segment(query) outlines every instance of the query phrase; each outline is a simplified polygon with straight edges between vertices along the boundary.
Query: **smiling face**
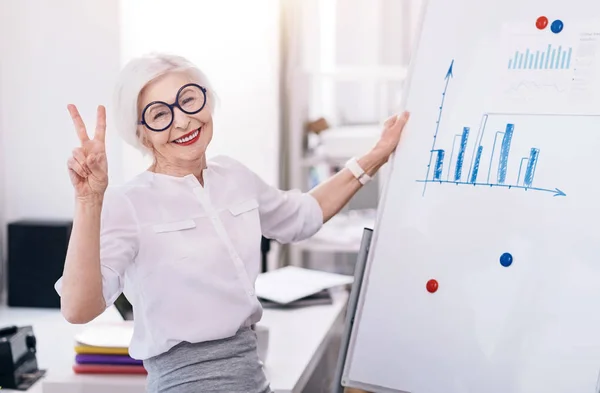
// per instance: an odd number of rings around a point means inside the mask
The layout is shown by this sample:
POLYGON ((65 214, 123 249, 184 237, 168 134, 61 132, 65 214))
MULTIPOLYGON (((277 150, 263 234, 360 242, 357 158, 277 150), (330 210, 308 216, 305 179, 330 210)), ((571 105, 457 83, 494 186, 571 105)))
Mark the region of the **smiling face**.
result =
MULTIPOLYGON (((213 128, 212 114, 208 101, 200 112, 193 114, 186 113, 177 107, 173 107, 173 116, 171 125, 163 131, 156 132, 143 125, 139 125, 138 131, 143 134, 143 143, 153 152, 157 167, 174 167, 193 172, 203 163, 205 152, 212 138, 213 128)), ((168 104, 172 104, 176 101, 178 92, 185 85, 197 82, 184 72, 173 72, 164 75, 150 82, 140 93, 138 107, 139 119, 142 119, 142 111, 152 102, 161 101, 168 104)), ((164 106, 159 107, 153 106, 145 113, 145 120, 154 124, 168 124, 170 117, 170 111, 164 106)), ((192 88, 184 88, 179 95, 179 102, 184 109, 189 112, 194 107, 194 100, 203 100, 204 96, 192 88)))

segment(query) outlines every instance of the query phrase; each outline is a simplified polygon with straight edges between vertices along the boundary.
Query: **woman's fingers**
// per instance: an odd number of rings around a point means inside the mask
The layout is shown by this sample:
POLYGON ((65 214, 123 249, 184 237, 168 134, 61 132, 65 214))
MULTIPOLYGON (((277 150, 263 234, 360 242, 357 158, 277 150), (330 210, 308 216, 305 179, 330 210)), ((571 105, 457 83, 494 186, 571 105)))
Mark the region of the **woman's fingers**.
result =
POLYGON ((398 117, 397 115, 394 115, 390 117, 384 122, 384 127, 390 127, 397 121, 398 117))
POLYGON ((106 154, 102 153, 94 153, 86 158, 86 165, 89 169, 91 173, 97 177, 102 178, 107 176, 106 154))
POLYGON ((90 168, 92 171, 96 171, 99 169, 100 169, 98 156, 97 154, 93 154, 89 156, 88 155, 86 162, 86 163, 90 168))
POLYGON ((405 111, 400 115, 395 115, 386 120, 384 128, 381 137, 376 146, 378 151, 387 158, 395 150, 398 144, 405 125, 409 118, 409 113, 405 111))
POLYGON ((78 163, 84 171, 88 176, 91 172, 86 163, 86 156, 81 148, 77 148, 72 151, 73 158, 78 162, 78 163))
POLYGON ((97 115, 96 128, 94 138, 103 143, 104 143, 105 139, 106 125, 106 111, 104 106, 100 105, 97 109, 97 115))
POLYGON ((405 111, 402 114, 397 116, 397 121, 393 124, 395 125, 392 126, 397 127, 401 130, 403 129, 408 120, 410 116, 409 112, 405 111))
MULTIPOLYGON (((85 125, 81 116, 76 106, 70 103, 67 107, 71 117, 76 130, 78 136, 82 144, 90 140, 85 125)), ((97 109, 97 114, 96 127, 94 137, 94 139, 99 141, 103 145, 105 141, 106 123, 106 111, 105 106, 99 105, 97 109)))
POLYGON ((85 179, 88 175, 81 165, 74 157, 70 157, 68 160, 67 164, 68 168, 69 169, 74 172, 80 177, 85 179))
POLYGON ((406 123, 408 120, 409 116, 409 112, 405 111, 402 114, 398 115, 394 115, 388 118, 384 123, 384 127, 387 128, 391 128, 396 127, 403 128, 406 123))
POLYGON ((393 116, 393 118, 388 119, 386 127, 384 129, 384 134, 387 134, 399 136, 401 133, 409 118, 409 113, 405 111, 400 115, 393 116))
POLYGON ((81 182, 82 180, 82 179, 75 171, 70 168, 68 168, 68 170, 69 176, 73 185, 75 185, 81 182))
POLYGON ((68 110, 70 114, 78 136, 81 142, 85 142, 89 140, 86 129, 85 125, 75 105, 69 104, 68 106, 68 110))

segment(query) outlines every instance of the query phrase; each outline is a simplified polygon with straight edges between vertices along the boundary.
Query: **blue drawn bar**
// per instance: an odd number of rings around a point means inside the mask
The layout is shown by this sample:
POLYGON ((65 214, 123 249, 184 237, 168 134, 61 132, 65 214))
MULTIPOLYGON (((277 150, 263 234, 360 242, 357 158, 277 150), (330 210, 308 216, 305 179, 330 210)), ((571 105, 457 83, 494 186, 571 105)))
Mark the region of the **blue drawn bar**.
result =
POLYGON ((443 150, 436 150, 437 154, 434 173, 434 180, 440 180, 442 172, 443 167, 443 163, 445 151, 443 150))
POLYGON ((483 148, 484 147, 480 145, 477 150, 474 166, 471 176, 470 182, 475 184, 477 177, 478 171, 482 153, 483 148))
MULTIPOLYGON (((473 150, 471 163, 469 168, 468 177, 467 175, 468 178, 472 178, 471 174, 474 169, 475 157, 476 153, 479 149, 480 146, 481 148, 481 142, 485 133, 486 127, 487 126, 488 114, 484 114, 482 118, 480 124, 478 132, 475 141, 477 148, 473 150)), ((478 164, 479 166, 479 161, 478 164)))
POLYGON ((531 187, 533 181, 538 158, 539 154, 539 149, 535 148, 531 148, 530 154, 524 180, 524 187, 531 187))
POLYGON ((514 56, 508 60, 508 69, 569 69, 571 64, 572 48, 563 48, 562 46, 554 47, 550 44, 545 51, 535 50, 535 51, 529 48, 525 49, 525 52, 515 51, 514 56))
POLYGON ((548 48, 546 54, 546 59, 544 67, 546 69, 548 69, 548 67, 550 59, 551 51, 551 45, 548 45, 548 48))
POLYGON ((522 69, 523 67, 523 58, 524 60, 523 54, 519 54, 518 63, 518 69, 522 69))
POLYGON ((499 161, 498 174, 498 184, 504 184, 506 179, 506 174, 511 142, 514 129, 514 124, 507 124, 505 133, 503 138, 500 155, 499 161))
POLYGON ((448 163, 449 162, 447 175, 446 180, 449 181, 450 179, 452 160, 453 161, 455 147, 457 138, 461 138, 463 136, 460 134, 458 134, 454 136, 452 146, 451 152, 448 163))
POLYGON ((490 157, 490 162, 488 170, 487 183, 491 182, 490 181, 490 177, 492 172, 492 166, 497 139, 499 135, 504 135, 504 132, 498 131, 495 133, 494 140, 494 141, 490 157))
POLYGON ((454 177, 455 181, 460 181, 462 173, 462 169, 463 165, 465 152, 467 144, 470 128, 464 126, 459 151, 457 158, 457 162, 455 170, 455 175, 454 177))
POLYGON ((544 62, 545 58, 545 53, 541 53, 541 55, 539 69, 542 69, 543 67, 544 62))
POLYGON ((516 185, 519 185, 522 171, 523 161, 528 160, 528 158, 526 157, 522 157, 524 158, 521 158, 519 169, 517 181, 516 185))

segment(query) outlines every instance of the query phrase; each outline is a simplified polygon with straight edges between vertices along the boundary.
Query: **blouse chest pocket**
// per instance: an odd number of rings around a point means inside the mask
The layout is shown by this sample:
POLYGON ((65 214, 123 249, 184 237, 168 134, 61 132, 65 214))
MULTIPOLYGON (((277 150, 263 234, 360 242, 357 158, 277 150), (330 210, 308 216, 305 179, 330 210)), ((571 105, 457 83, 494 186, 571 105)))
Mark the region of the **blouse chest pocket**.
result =
POLYGON ((154 224, 149 227, 146 233, 149 247, 149 256, 159 264, 163 263, 167 263, 192 256, 194 251, 194 246, 197 242, 198 231, 196 221, 192 219, 171 221, 154 224))
POLYGON ((234 216, 238 216, 244 213, 252 212, 253 210, 257 210, 259 206, 257 200, 255 199, 249 199, 244 201, 233 205, 228 208, 229 212, 234 216))
POLYGON ((181 231, 183 230, 195 228, 196 226, 195 220, 186 220, 180 221, 153 225, 152 229, 153 229, 154 233, 161 233, 181 231))
POLYGON ((260 245, 261 228, 260 224, 259 205, 257 199, 251 198, 232 204, 228 206, 222 217, 231 239, 236 248, 243 258, 249 256, 254 250, 256 245, 260 245))

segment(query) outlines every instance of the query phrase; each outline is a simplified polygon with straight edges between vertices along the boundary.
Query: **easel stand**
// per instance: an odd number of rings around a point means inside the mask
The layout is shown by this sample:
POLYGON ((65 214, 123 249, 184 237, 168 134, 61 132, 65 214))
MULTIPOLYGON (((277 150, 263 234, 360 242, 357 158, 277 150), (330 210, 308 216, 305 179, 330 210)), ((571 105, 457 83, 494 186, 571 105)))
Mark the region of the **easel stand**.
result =
POLYGON ((354 280, 348 302, 347 312, 345 326, 341 341, 339 356, 337 364, 332 393, 344 393, 344 386, 342 386, 342 379, 346 357, 358 302, 369 252, 373 230, 365 228, 363 234, 355 268, 354 276, 354 280))

